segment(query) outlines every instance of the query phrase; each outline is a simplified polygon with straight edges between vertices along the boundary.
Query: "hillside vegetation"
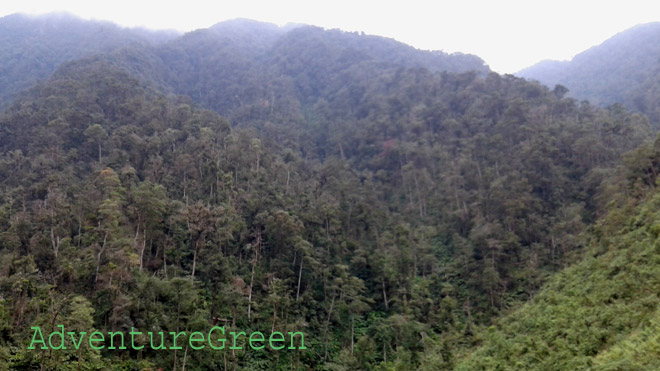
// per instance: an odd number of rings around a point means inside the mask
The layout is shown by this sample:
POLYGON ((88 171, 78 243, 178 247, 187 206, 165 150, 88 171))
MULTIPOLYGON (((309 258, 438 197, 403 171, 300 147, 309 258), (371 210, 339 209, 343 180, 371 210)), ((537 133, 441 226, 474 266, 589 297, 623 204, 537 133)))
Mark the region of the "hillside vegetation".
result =
POLYGON ((658 140, 649 156, 646 150, 636 151, 628 160, 635 164, 644 164, 651 159, 651 165, 629 171, 627 181, 635 185, 641 194, 626 197, 610 205, 609 215, 593 226, 585 236, 588 247, 578 263, 554 275, 538 294, 521 308, 505 316, 483 332, 476 341, 480 346, 458 365, 457 369, 467 370, 492 369, 521 370, 571 369, 608 370, 651 370, 660 367, 659 349, 660 265, 659 213, 660 195, 655 187, 656 175, 646 179, 646 171, 657 172, 658 140))
POLYGON ((420 51, 389 39, 306 26, 279 27, 239 19, 159 43, 121 48, 62 62, 48 78, 17 94, 0 117, 0 369, 268 369, 387 370, 565 366, 612 365, 615 360, 653 364, 657 323, 657 286, 653 276, 655 182, 658 145, 643 144, 653 135, 648 119, 619 105, 603 108, 562 96, 565 92, 512 76, 492 73, 477 56, 420 51), (77 331, 205 331, 218 322, 234 331, 304 331, 307 349, 293 351, 171 350, 28 350, 34 325, 50 334, 56 323, 77 331))

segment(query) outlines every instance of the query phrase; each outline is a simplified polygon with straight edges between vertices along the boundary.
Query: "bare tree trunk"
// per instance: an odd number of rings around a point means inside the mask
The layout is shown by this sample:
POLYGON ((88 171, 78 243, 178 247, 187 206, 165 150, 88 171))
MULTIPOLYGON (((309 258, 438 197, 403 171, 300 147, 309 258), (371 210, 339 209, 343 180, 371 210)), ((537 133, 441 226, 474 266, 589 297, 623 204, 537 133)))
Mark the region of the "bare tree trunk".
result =
POLYGON ((195 243, 194 253, 193 260, 193 264, 192 269, 191 276, 193 279, 195 275, 196 265, 196 260, 198 251, 199 239, 197 239, 197 240, 195 243))
POLYGON ((187 358, 188 345, 187 344, 184 353, 184 355, 182 367, 182 371, 185 371, 186 364, 187 358))
POLYGON ((60 240, 59 236, 55 236, 54 233, 54 229, 52 226, 51 229, 50 234, 52 246, 55 257, 56 259, 58 256, 60 242, 60 240))
POLYGON ((254 257, 252 263, 251 276, 248 297, 248 313, 247 311, 248 321, 251 317, 251 308, 252 296, 254 280, 255 269, 258 259, 259 251, 261 243, 261 233, 259 232, 257 236, 257 240, 254 257))
POLYGON ((415 172, 413 172, 413 178, 415 185, 418 201, 418 205, 420 216, 420 217, 424 217, 424 208, 425 202, 421 196, 421 194, 418 182, 417 176, 415 172))
POLYGON ((328 336, 329 326, 331 318, 331 313, 332 315, 336 295, 333 295, 332 302, 331 300, 331 305, 328 312, 328 317, 326 321, 325 332, 325 342, 324 340, 325 345, 324 358, 324 362, 327 358, 328 354, 328 336))
POLYGON ((138 244, 137 243, 137 242, 139 235, 140 224, 141 224, 140 218, 138 218, 136 229, 136 231, 134 239, 134 243, 138 244))
POLYGON ((99 282, 98 281, 98 277, 100 269, 101 262, 101 258, 102 254, 105 250, 108 233, 106 232, 104 236, 103 242, 100 250, 97 256, 97 264, 95 278, 95 283, 99 282))
POLYGON ((354 315, 352 315, 351 318, 351 354, 355 353, 354 352, 354 315))
POLYGON ((143 259, 144 253, 146 246, 146 229, 143 228, 143 240, 142 245, 140 249, 140 266, 139 268, 140 272, 142 271, 143 267, 143 259))
POLYGON ((300 300, 299 299, 300 289, 301 285, 301 281, 303 265, 304 256, 305 255, 301 256, 300 267, 299 271, 298 284, 296 297, 296 301, 300 300))

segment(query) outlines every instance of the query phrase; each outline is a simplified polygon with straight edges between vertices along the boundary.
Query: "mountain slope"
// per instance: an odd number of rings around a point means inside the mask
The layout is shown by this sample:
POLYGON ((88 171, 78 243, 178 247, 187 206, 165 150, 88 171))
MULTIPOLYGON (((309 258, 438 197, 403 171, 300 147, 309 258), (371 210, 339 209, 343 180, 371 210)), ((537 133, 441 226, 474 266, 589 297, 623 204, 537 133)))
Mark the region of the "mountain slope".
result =
MULTIPOLYGON (((151 46, 165 45, 154 52, 171 71, 159 71, 159 82, 166 81, 178 94, 185 94, 208 107, 224 113, 237 104, 235 86, 249 81, 276 80, 287 67, 281 66, 275 70, 271 68, 274 62, 269 53, 276 53, 278 40, 282 39, 279 45, 289 45, 296 42, 319 43, 337 58, 348 50, 358 49, 370 59, 408 67, 424 67, 434 70, 457 72, 472 70, 488 71, 482 60, 474 56, 457 54, 451 56, 441 52, 420 51, 393 40, 372 36, 363 36, 337 31, 324 31, 319 28, 292 25, 284 27, 243 19, 221 22, 207 29, 195 31, 180 37, 172 32, 124 29, 107 22, 85 21, 67 14, 53 14, 35 17, 16 14, 0 19, 0 107, 6 106, 11 98, 37 81, 47 78, 60 63, 77 58, 116 51, 128 47, 144 52, 151 46)), ((272 94, 268 92, 248 102, 262 101, 272 94)), ((301 45, 311 50, 313 45, 301 45)), ((252 90, 264 90, 253 85, 252 90)))
POLYGON ((46 79, 63 62, 89 55, 113 51, 131 45, 143 47, 164 42, 177 36, 170 32, 159 32, 134 29, 124 29, 108 22, 88 21, 66 14, 55 13, 41 16, 31 16, 16 14, 0 18, 0 107, 5 107, 13 96, 40 80, 46 79))
POLYGON ((390 39, 307 26, 277 27, 273 25, 245 20, 234 20, 220 23, 208 29, 194 31, 160 46, 149 48, 125 48, 116 52, 96 56, 108 63, 129 71, 144 82, 156 86, 162 91, 189 96, 198 104, 228 117, 234 125, 254 127, 269 134, 291 142, 304 143, 307 139, 299 138, 301 131, 296 128, 308 125, 313 106, 343 89, 343 82, 352 79, 367 83, 366 79, 376 78, 386 73, 395 73, 396 69, 424 68, 434 71, 464 72, 474 70, 484 75, 488 70, 481 59, 468 55, 421 51, 390 39))
POLYGON ((589 246, 579 262, 555 274, 535 297, 519 309, 496 321, 494 325, 482 331, 476 340, 477 348, 458 363, 457 370, 505 369, 510 370, 545 370, 549 369, 596 370, 621 370, 656 369, 660 364, 658 349, 660 293, 659 222, 660 193, 653 185, 656 178, 651 174, 657 171, 660 139, 652 146, 644 146, 629 156, 628 162, 635 165, 627 169, 622 186, 638 196, 619 196, 621 200, 610 205, 609 214, 584 235, 589 246))
POLYGON ((295 109, 287 98, 293 96, 305 104, 312 104, 327 92, 323 92, 330 79, 346 70, 359 68, 365 65, 378 69, 401 67, 405 68, 418 67, 436 71, 463 72, 474 70, 484 74, 489 70, 478 57, 458 54, 452 55, 436 52, 421 51, 390 39, 307 26, 301 26, 285 30, 266 24, 242 20, 223 22, 207 30, 194 31, 154 51, 170 69, 174 91, 191 96, 198 103, 230 117, 236 112, 235 120, 242 121, 239 116, 244 117, 246 113, 267 105, 269 111, 281 104, 284 111, 295 109))
POLYGON ((651 23, 637 26, 618 34, 599 45, 577 55, 569 62, 545 61, 520 71, 517 75, 526 78, 537 80, 551 87, 557 84, 565 85, 570 91, 571 96, 581 99, 588 99, 596 104, 607 105, 619 102, 632 109, 649 114, 656 124, 660 118, 654 110, 660 97, 657 92, 649 91, 649 84, 653 85, 660 67, 660 23, 651 23))

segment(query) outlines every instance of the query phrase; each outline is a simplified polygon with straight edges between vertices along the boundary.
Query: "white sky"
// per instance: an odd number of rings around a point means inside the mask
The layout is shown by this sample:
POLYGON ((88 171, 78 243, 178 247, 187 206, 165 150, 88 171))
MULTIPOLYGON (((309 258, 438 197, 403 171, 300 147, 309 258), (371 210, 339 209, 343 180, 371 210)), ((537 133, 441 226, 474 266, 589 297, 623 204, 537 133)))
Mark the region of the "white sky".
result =
POLYGON ((576 54, 634 25, 660 20, 660 2, 632 0, 613 2, 606 0, 556 0, 552 1, 516 0, 387 1, 335 0, 330 1, 298 0, 167 1, 117 0, 106 1, 80 0, 3 0, 0 4, 0 16, 18 12, 37 14, 55 11, 65 11, 87 18, 109 20, 124 26, 142 26, 154 29, 174 29, 185 31, 208 27, 220 21, 235 18, 248 18, 282 25, 290 22, 301 23, 391 37, 419 48, 476 54, 485 60, 493 70, 502 73, 512 73, 544 59, 569 59, 576 54))

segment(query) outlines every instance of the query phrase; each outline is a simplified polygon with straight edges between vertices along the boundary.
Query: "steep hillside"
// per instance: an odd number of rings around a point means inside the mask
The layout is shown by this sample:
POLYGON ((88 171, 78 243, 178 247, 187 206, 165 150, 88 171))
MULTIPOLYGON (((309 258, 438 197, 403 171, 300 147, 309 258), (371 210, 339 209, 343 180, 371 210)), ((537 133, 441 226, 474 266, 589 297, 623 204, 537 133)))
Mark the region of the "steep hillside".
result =
POLYGON ((458 363, 458 370, 488 370, 492 369, 527 370, 569 369, 574 370, 651 370, 660 367, 658 352, 660 293, 660 246, 658 242, 660 215, 660 194, 655 186, 659 155, 660 141, 656 141, 655 147, 646 146, 630 155, 629 162, 635 166, 628 170, 624 185, 633 196, 625 197, 609 206, 609 215, 597 224, 586 235, 588 249, 576 264, 556 274, 530 302, 499 320, 475 339, 478 348, 458 363))
POLYGON ((660 120, 655 107, 660 100, 656 87, 658 67, 660 69, 660 23, 650 23, 637 26, 618 34, 599 45, 577 55, 569 62, 545 61, 518 72, 518 76, 537 80, 551 87, 557 84, 565 85, 570 91, 570 95, 579 99, 589 99, 593 104, 606 105, 618 102, 625 104, 628 108, 649 114, 656 125, 660 120))
POLYGON ((166 93, 190 96, 196 104, 215 111, 229 118, 235 126, 250 127, 289 142, 307 146, 306 150, 315 151, 308 146, 309 138, 299 136, 306 131, 300 129, 315 120, 311 115, 316 104, 325 102, 343 89, 346 81, 367 85, 371 80, 409 68, 424 68, 434 72, 459 72, 476 71, 483 76, 489 71, 481 59, 469 55, 422 51, 390 39, 307 26, 280 26, 245 20, 234 20, 220 23, 207 29, 195 31, 157 47, 127 47, 115 52, 97 55, 89 59, 99 60, 127 71, 146 84, 154 86, 166 93))

